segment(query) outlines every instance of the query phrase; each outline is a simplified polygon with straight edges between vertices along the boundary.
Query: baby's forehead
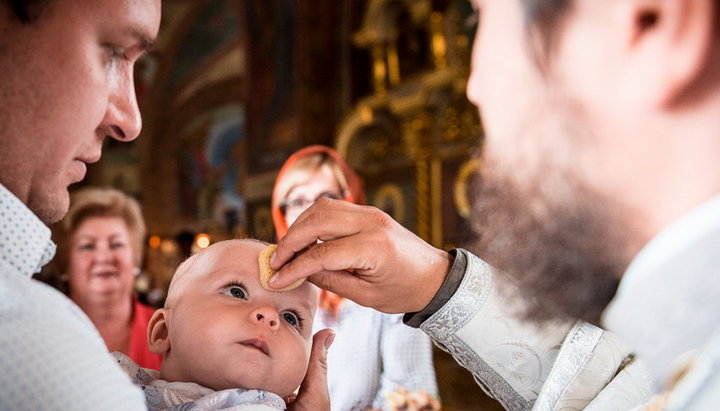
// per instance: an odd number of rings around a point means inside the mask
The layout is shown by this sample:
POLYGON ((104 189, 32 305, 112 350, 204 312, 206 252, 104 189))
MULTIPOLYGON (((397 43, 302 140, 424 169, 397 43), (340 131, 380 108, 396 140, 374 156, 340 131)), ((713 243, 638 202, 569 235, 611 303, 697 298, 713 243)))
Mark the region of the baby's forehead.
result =
POLYGON ((227 240, 216 243, 204 250, 190 257, 179 266, 173 276, 170 287, 171 291, 179 287, 180 285, 195 279, 200 280, 227 265, 230 268, 237 268, 237 274, 256 275, 259 269, 257 260, 259 253, 268 245, 262 241, 249 239, 238 239, 234 240, 227 240))
POLYGON ((231 240, 226 240, 215 243, 200 253, 196 255, 201 258, 225 257, 229 254, 233 256, 241 258, 243 257, 257 259, 258 254, 269 244, 259 240, 249 239, 235 239, 231 240))

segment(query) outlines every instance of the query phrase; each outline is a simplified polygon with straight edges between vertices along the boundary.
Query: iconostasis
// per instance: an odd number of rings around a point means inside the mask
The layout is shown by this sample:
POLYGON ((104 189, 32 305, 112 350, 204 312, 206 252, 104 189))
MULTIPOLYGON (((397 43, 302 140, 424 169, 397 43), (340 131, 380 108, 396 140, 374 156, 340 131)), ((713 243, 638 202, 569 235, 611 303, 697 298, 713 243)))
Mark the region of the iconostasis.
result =
POLYGON ((477 111, 465 98, 472 31, 466 21, 472 12, 466 0, 303 0, 176 0, 164 2, 161 30, 155 49, 138 63, 135 81, 144 123, 141 137, 129 145, 108 140, 103 160, 91 168, 85 185, 115 186, 140 199, 151 239, 148 260, 163 260, 165 276, 182 256, 179 236, 201 235, 211 241, 246 235, 272 241, 274 236, 270 211, 270 194, 278 169, 293 151, 310 144, 326 144, 336 148, 363 179, 369 203, 378 206, 433 245, 445 248, 465 245, 473 238, 465 219, 469 211, 468 189, 480 160, 472 158, 483 138, 477 111))
MULTIPOLYGON (((179 260, 217 240, 245 235, 270 241, 275 239, 270 211, 270 196, 277 171, 291 153, 309 144, 325 144, 337 149, 362 178, 369 203, 379 207, 430 243, 445 249, 470 243, 473 237, 466 219, 470 209, 468 194, 481 160, 475 156, 483 137, 478 113, 465 96, 473 29, 467 21, 472 14, 467 0, 164 0, 163 20, 155 49, 137 64, 136 87, 144 122, 141 136, 129 145, 108 140, 102 161, 91 167, 85 185, 115 186, 140 199, 148 228, 148 248, 138 290, 162 292, 179 260)), ((447 409, 470 409, 482 395, 476 384, 450 359, 439 356, 438 370, 447 409)), ((498 409, 489 401, 486 409, 498 409)))

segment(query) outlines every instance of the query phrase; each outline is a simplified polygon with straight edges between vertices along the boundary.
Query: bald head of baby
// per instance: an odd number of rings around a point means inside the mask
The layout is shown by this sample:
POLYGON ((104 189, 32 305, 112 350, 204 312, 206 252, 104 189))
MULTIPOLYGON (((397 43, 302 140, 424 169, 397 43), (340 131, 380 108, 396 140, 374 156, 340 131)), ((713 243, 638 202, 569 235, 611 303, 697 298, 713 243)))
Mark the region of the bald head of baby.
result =
POLYGON ((312 339, 312 324, 317 305, 318 289, 307 281, 292 291, 281 292, 265 290, 260 283, 259 276, 258 255, 268 244, 260 241, 245 239, 218 242, 188 259, 179 266, 171 282, 165 307, 155 313, 148 328, 148 339, 152 351, 163 354, 164 358, 160 377, 165 380, 194 382, 216 390, 234 388, 257 389, 273 392, 284 397, 291 394, 300 384, 307 369, 312 339))

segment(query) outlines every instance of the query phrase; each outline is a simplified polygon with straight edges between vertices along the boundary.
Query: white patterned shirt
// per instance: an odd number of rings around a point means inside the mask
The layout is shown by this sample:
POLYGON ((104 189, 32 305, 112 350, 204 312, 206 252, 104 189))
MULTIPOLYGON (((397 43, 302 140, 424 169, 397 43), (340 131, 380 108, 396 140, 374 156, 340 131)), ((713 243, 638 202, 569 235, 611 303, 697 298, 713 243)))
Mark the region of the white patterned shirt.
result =
POLYGON ((419 330, 405 325, 402 321, 402 314, 386 314, 357 304, 345 298, 342 302, 337 322, 330 320, 321 308, 317 312, 313 326, 314 332, 324 328, 332 328, 336 333, 336 337, 328 353, 327 359, 328 373, 328 385, 332 411, 342 411, 366 410, 370 408, 387 409, 385 404, 386 396, 400 386, 409 391, 421 390, 437 398, 438 392, 432 356, 432 343, 428 336, 419 330))
POLYGON ((87 316, 68 298, 56 290, 30 277, 52 258, 56 248, 50 239, 50 230, 18 199, 2 185, 0 186, 0 410, 145 410, 144 399, 139 389, 135 387, 110 356, 101 337, 87 316))
POLYGON ((271 392, 254 389, 243 389, 239 388, 216 391, 192 382, 169 382, 159 378, 160 374, 158 371, 141 367, 126 355, 118 352, 110 353, 120 366, 132 380, 134 384, 141 387, 145 395, 149 411, 269 411, 286 410, 286 404, 280 396, 271 392))

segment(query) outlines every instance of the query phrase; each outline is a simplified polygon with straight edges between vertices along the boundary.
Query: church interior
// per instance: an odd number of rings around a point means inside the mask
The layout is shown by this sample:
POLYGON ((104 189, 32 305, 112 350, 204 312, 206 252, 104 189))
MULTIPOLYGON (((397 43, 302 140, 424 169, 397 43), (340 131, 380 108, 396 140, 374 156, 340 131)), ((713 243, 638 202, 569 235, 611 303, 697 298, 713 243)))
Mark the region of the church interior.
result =
MULTIPOLYGON (((115 187, 131 195, 140 201, 148 230, 147 247, 136 290, 160 301, 175 267, 184 255, 219 240, 242 236, 275 241, 270 202, 275 177, 286 158, 300 148, 314 144, 329 145, 339 152, 362 179, 368 203, 380 208, 432 245, 445 249, 460 247, 473 239, 466 218, 469 212, 468 190, 483 137, 478 111, 467 99, 465 93, 473 35, 472 12, 467 0, 164 0, 161 30, 153 50, 137 64, 135 83, 144 126, 140 137, 128 145, 107 139, 102 160, 89 168, 87 179, 70 190, 88 186, 115 187)), ((443 410, 501 410, 451 357, 435 347, 435 363, 443 410)))

